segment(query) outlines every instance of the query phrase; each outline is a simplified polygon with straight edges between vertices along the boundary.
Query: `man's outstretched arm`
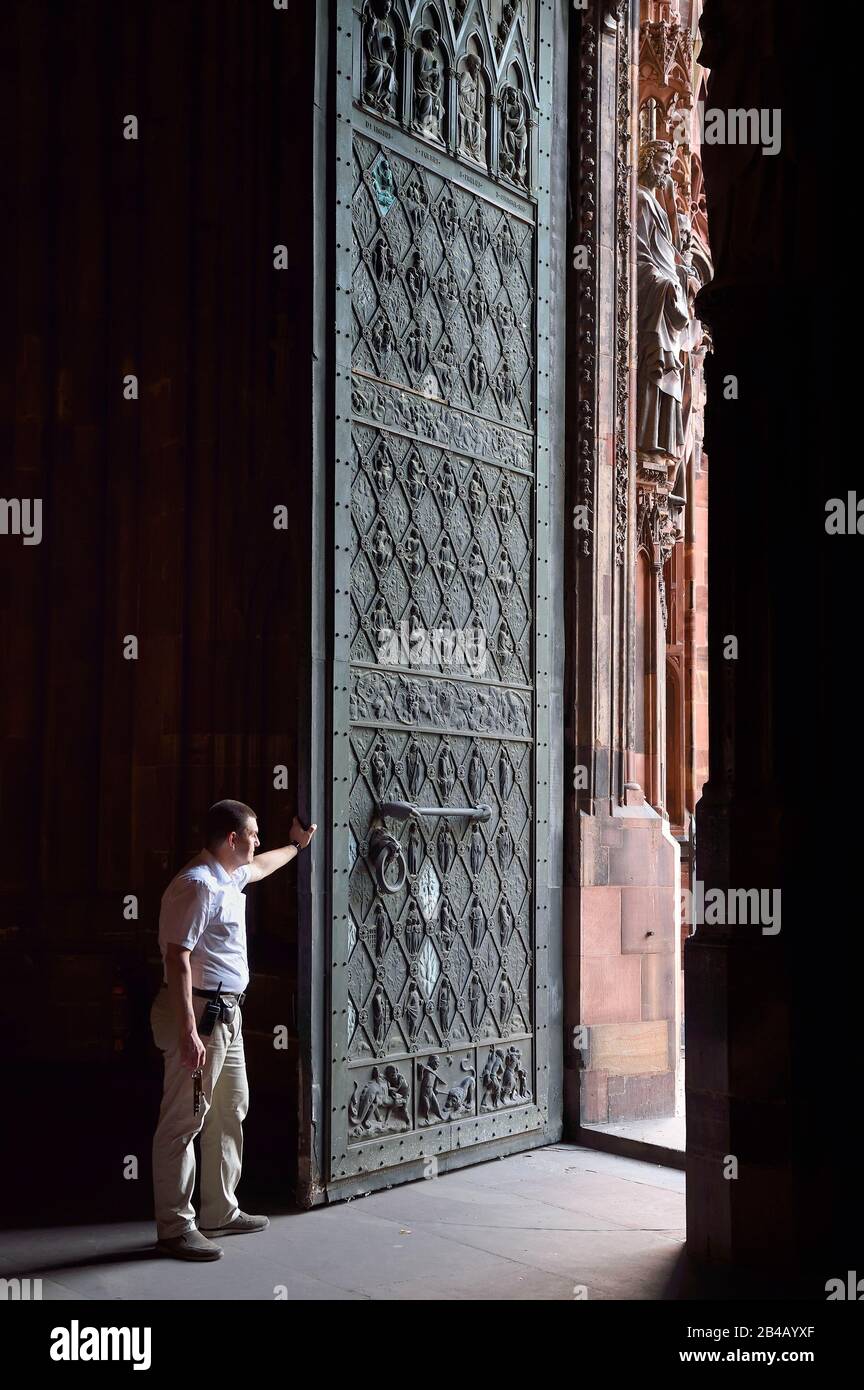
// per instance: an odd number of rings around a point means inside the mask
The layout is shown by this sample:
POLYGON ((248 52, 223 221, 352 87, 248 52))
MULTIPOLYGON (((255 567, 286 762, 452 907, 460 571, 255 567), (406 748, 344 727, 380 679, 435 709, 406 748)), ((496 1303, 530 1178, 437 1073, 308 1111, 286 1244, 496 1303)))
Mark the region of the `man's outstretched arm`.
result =
POLYGON ((309 844, 317 828, 314 822, 307 831, 295 815, 291 829, 290 844, 284 847, 265 852, 256 856, 249 870, 247 882, 251 883, 265 877, 284 866, 297 856, 300 850, 309 844))

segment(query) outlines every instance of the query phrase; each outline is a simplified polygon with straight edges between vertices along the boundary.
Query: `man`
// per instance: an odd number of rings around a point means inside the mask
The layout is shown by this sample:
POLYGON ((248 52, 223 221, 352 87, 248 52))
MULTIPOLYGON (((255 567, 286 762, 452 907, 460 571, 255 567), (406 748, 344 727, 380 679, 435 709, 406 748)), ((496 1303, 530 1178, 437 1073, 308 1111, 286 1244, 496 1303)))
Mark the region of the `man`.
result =
POLYGON ((309 844, 317 826, 313 823, 307 831, 295 815, 288 846, 255 856, 259 844, 257 818, 249 806, 231 799, 211 806, 205 822, 205 849, 172 880, 162 898, 158 938, 163 961, 163 984, 150 1011, 154 1040, 164 1054, 164 1093, 153 1146, 153 1176, 158 1248, 177 1259, 216 1260, 224 1253, 209 1237, 257 1232, 269 1226, 269 1218, 240 1212, 234 1193, 240 1177, 242 1156, 242 1122, 249 1106, 240 1008, 248 982, 244 888, 284 866, 309 844), (196 1228, 192 1199, 195 1177, 194 1137, 201 1133, 201 1198, 200 1229, 196 1228), (197 1115, 194 1106, 200 1084, 197 1115))

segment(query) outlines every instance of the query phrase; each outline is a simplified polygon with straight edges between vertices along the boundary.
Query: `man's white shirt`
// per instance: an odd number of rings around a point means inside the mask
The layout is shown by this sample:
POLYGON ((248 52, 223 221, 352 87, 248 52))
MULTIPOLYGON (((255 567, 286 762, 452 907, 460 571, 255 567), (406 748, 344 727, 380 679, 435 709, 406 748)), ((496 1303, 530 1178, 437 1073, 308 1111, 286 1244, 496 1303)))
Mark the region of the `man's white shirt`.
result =
POLYGON ((159 922, 159 943, 163 961, 163 979, 167 979, 165 960, 167 944, 172 943, 190 950, 191 981, 194 988, 215 990, 221 981, 223 992, 243 992, 249 983, 247 956, 244 889, 248 880, 250 866, 243 866, 230 875, 209 851, 204 850, 175 876, 163 894, 159 922))

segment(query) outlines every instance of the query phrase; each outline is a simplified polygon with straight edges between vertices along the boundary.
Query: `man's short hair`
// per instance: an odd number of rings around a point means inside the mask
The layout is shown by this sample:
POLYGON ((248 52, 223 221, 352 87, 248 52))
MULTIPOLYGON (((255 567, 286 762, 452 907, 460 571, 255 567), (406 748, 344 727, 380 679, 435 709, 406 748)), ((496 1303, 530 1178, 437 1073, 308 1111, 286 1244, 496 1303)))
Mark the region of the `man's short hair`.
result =
POLYGON ((249 819, 257 819, 256 814, 247 804, 234 800, 226 799, 216 803, 208 810, 205 821, 205 843, 208 849, 221 845, 232 831, 239 833, 244 830, 249 819))

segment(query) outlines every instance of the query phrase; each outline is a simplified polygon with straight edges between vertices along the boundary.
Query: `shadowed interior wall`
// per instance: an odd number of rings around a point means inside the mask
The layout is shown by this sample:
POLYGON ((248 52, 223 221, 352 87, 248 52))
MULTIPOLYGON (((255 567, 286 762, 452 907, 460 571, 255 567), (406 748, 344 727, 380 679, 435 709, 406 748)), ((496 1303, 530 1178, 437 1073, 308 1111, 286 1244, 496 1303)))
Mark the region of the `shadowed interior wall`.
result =
MULTIPOLYGON (((249 3, 49 4, 36 0, 7 11, 3 52, 4 131, 17 133, 8 151, 3 264, 9 275, 2 394, 2 497, 43 499, 42 544, 0 535, 3 824, 15 826, 15 852, 3 856, 1 957, 14 1008, 5 1044, 25 1088, 30 1065, 51 1058, 56 1106, 64 1105, 58 1072, 70 1069, 69 1106, 85 1090, 92 1098, 91 1123, 107 1128, 101 1170, 86 1177, 96 1191, 148 1206, 150 1138, 158 1101, 160 1063, 149 1037, 148 1007, 160 973, 156 937, 160 896, 169 878, 200 846, 203 812, 218 797, 239 797, 257 809, 264 848, 285 843, 297 797, 297 685, 306 666, 309 589, 304 520, 309 513, 311 282, 310 169, 314 6, 295 5, 290 15, 249 3), (121 1156, 132 1151, 141 1157, 141 1183, 122 1183, 121 1156), (124 399, 124 376, 137 376, 138 399, 124 399), (287 269, 273 268, 276 244, 287 247, 287 269), (124 120, 137 116, 138 139, 124 139, 124 120), (274 529, 276 506, 287 506, 287 529, 274 529), (138 638, 138 660, 123 659, 129 636, 138 638), (107 1088, 122 1095, 108 1121, 107 1088)), ((247 1132, 257 1174, 283 1179, 294 1163, 296 874, 294 866, 247 894, 252 988, 244 1013, 252 1098, 247 1132), (273 1028, 287 1028, 290 1047, 273 1049, 273 1028)))

